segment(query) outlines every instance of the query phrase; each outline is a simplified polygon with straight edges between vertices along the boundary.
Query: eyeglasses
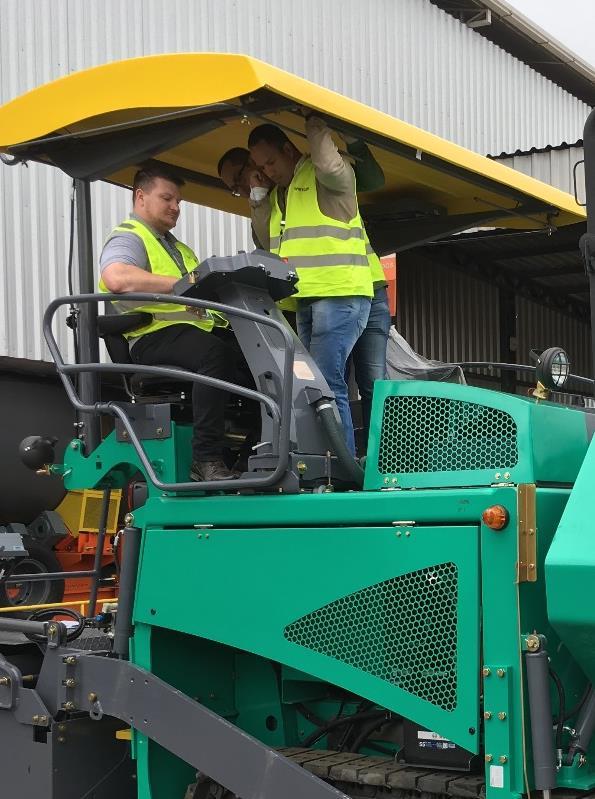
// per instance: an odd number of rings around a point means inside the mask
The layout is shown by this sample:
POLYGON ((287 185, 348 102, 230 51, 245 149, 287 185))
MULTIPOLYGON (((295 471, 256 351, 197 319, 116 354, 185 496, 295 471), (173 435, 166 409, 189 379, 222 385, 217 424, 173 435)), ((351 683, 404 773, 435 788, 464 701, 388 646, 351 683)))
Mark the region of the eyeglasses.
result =
POLYGON ((248 166, 250 161, 250 155, 248 154, 243 164, 235 176, 234 182, 230 188, 231 194, 235 197, 242 197, 241 188, 241 182, 242 176, 244 172, 248 166))

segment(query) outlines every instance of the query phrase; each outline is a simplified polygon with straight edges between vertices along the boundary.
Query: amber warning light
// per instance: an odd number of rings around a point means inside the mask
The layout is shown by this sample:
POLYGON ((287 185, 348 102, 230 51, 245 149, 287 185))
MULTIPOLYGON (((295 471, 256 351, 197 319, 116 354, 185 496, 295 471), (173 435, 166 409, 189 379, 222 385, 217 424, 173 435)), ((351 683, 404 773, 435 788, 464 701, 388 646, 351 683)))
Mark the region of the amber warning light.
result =
POLYGON ((509 520, 509 515, 507 510, 501 505, 494 505, 485 509, 482 514, 482 522, 488 527, 493 530, 502 530, 507 524, 509 520))

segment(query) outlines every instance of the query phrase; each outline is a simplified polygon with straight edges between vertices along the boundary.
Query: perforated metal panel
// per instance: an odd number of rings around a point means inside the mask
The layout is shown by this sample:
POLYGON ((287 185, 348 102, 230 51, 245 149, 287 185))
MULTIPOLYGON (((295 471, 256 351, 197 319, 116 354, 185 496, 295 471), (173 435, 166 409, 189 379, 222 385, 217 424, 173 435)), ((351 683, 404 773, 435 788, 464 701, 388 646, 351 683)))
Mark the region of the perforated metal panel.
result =
POLYGON ((447 711, 453 711, 457 704, 457 626, 458 570, 454 563, 446 562, 414 571, 365 588, 335 601, 297 620, 285 628, 284 635, 287 640, 343 662, 392 684, 447 711))
POLYGON ((513 468, 518 462, 517 426, 511 415, 498 409, 464 401, 431 396, 388 396, 384 403, 378 462, 378 471, 382 474, 393 474, 513 468))

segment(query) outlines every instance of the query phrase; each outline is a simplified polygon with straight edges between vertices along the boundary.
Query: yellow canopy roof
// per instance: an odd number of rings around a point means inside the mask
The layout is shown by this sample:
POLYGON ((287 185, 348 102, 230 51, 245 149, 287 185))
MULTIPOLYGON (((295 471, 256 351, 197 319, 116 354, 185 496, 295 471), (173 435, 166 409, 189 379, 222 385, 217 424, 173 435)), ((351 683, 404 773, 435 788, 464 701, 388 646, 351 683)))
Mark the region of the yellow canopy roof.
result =
MULTIPOLYGON (((194 53, 151 56, 121 61, 72 74, 38 88, 0 107, 0 151, 29 159, 55 164, 74 177, 91 177, 130 186, 137 164, 151 158, 175 167, 186 180, 184 199, 218 209, 248 216, 247 201, 233 197, 216 176, 218 159, 229 147, 245 146, 251 127, 266 121, 281 125, 300 150, 307 151, 301 107, 321 112, 333 130, 364 138, 384 171, 386 182, 382 190, 360 197, 361 206, 368 209, 367 219, 385 245, 377 248, 385 251, 404 239, 412 243, 479 224, 532 229, 550 225, 557 226, 581 221, 586 215, 570 195, 397 119, 250 57, 231 54, 194 53)), ((340 135, 335 140, 344 149, 340 135)))

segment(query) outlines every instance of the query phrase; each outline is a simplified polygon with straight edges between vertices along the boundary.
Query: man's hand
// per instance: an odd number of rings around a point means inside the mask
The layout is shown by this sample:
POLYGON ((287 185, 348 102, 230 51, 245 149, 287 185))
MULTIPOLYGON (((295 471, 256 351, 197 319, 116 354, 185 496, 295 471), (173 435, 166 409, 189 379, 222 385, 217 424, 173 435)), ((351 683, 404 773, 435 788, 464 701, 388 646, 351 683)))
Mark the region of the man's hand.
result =
POLYGON ((208 315, 207 310, 203 308, 192 306, 185 306, 185 310, 190 313, 196 316, 200 319, 207 319, 208 315))
POLYGON ((260 170, 254 169, 249 174, 249 182, 250 188, 259 187, 268 189, 271 184, 269 179, 264 176, 260 170))

